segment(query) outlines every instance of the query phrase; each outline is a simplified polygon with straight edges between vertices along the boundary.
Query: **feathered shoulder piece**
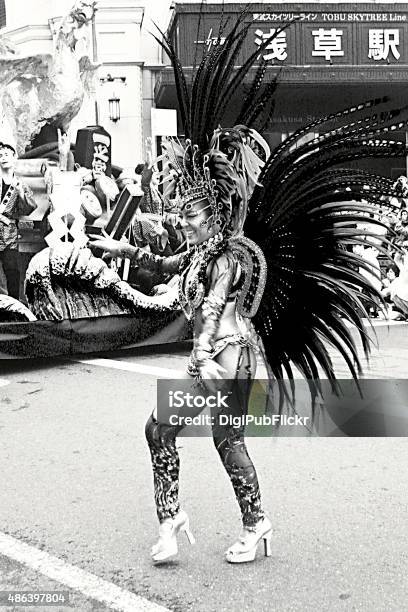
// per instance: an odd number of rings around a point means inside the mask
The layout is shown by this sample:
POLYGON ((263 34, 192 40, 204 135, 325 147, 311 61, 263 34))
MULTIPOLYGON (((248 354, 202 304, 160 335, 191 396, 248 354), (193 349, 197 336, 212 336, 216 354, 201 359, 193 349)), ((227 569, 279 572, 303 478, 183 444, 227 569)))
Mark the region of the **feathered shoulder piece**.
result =
POLYGON ((231 237, 228 241, 228 246, 236 257, 241 267, 244 277, 243 285, 237 299, 237 305, 238 311, 243 317, 252 318, 257 312, 264 292, 267 275, 267 265, 265 257, 260 247, 253 241, 243 235, 231 237))

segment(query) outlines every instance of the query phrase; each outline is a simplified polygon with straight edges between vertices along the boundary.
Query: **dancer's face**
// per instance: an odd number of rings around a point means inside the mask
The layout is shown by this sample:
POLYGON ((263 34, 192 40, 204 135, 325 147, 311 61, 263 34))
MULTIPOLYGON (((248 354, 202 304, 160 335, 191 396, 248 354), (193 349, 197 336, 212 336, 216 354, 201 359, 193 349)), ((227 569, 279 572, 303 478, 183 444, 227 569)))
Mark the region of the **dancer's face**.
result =
POLYGON ((211 214, 211 209, 208 200, 202 200, 191 205, 193 206, 186 205, 181 212, 181 225, 185 233, 188 243, 192 245, 197 245, 207 240, 212 236, 216 234, 219 228, 213 225, 211 227, 207 222, 211 214))

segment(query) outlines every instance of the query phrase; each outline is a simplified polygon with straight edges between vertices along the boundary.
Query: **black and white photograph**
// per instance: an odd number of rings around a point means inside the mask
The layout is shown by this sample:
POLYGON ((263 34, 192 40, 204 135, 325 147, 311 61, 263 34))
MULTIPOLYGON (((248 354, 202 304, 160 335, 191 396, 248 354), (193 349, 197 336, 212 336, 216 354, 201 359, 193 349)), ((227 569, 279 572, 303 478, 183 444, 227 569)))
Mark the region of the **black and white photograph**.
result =
POLYGON ((0 0, 0 612, 396 612, 408 611, 408 474, 408 93, 408 2, 169 0, 0 0))

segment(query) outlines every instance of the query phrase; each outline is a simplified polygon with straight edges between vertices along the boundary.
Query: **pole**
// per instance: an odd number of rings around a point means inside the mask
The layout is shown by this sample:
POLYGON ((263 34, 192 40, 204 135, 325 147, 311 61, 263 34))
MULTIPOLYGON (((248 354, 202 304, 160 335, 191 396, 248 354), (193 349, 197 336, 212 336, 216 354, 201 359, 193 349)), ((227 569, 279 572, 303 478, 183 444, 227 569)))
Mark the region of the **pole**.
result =
MULTIPOLYGON (((95 7, 92 19, 92 40, 93 56, 93 60, 94 64, 97 64, 98 60, 97 44, 96 25, 96 9, 95 7)), ((99 114, 98 103, 96 95, 96 86, 95 89, 95 125, 99 125, 99 114)))
MULTIPOLYGON (((406 175, 408 178, 408 154, 405 159, 406 159, 406 175)), ((408 131, 405 132, 406 144, 408 148, 408 131)))

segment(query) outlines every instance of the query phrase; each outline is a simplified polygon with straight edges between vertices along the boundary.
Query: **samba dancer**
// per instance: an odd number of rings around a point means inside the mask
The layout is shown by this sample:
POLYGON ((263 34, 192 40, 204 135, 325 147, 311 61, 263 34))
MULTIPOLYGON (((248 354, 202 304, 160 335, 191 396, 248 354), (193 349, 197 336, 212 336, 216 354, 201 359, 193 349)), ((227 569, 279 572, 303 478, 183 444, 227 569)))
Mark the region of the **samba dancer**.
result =
MULTIPOLYGON (((188 365, 188 374, 201 379, 253 379, 256 371, 257 336, 250 322, 250 312, 243 311, 243 275, 240 263, 240 249, 248 247, 259 266, 259 276, 255 275, 245 294, 254 296, 252 310, 261 298, 266 271, 262 253, 250 240, 237 237, 245 218, 242 204, 247 201, 248 193, 238 193, 237 187, 240 177, 225 154, 219 151, 211 154, 222 169, 219 180, 225 179, 228 185, 223 191, 224 207, 220 202, 220 192, 216 193, 208 173, 208 167, 197 169, 194 181, 186 180, 182 190, 180 209, 183 227, 192 249, 188 253, 165 258, 157 257, 135 247, 123 245, 107 238, 102 240, 94 239, 93 244, 115 256, 128 257, 134 264, 159 272, 177 273, 180 269, 180 294, 184 308, 194 317, 194 346, 188 365), (230 209, 234 199, 241 211, 230 209)), ((241 562, 255 559, 257 541, 263 539, 265 543, 265 554, 270 555, 271 522, 262 509, 259 485, 255 469, 246 449, 243 427, 222 426, 218 421, 213 430, 214 443, 232 483, 242 513, 243 529, 238 542, 227 551, 227 561, 241 562)), ((176 532, 185 531, 193 543, 187 514, 180 509, 178 498, 179 459, 174 439, 183 426, 172 426, 159 422, 154 412, 146 424, 146 436, 152 457, 158 518, 160 522, 159 541, 151 550, 154 561, 163 561, 177 553, 176 532)))
MULTIPOLYGON (((186 141, 172 140, 165 143, 163 179, 172 186, 178 199, 183 226, 191 247, 185 254, 163 258, 106 237, 93 239, 93 245, 115 256, 129 258, 134 264, 151 270, 180 274, 179 297, 182 307, 194 321, 194 346, 188 362, 188 374, 201 380, 254 378, 256 366, 255 350, 262 347, 270 376, 277 380, 281 398, 293 399, 294 387, 293 365, 308 381, 313 400, 320 389, 318 366, 325 372, 334 392, 340 392, 327 344, 335 348, 345 360, 356 382, 361 369, 356 346, 347 322, 353 322, 367 354, 370 344, 362 320, 367 314, 360 297, 375 303, 379 293, 357 268, 372 268, 357 255, 343 247, 348 244, 364 244, 368 234, 375 235, 379 222, 369 216, 386 195, 393 196, 392 182, 387 178, 359 170, 337 167, 340 162, 366 157, 405 156, 405 143, 381 139, 383 134, 394 127, 399 110, 370 115, 371 109, 386 102, 382 99, 373 100, 320 119, 297 131, 269 155, 266 144, 256 130, 270 116, 271 84, 264 87, 265 61, 257 69, 253 83, 240 108, 228 106, 235 92, 263 49, 259 49, 234 73, 230 70, 249 29, 244 13, 223 41, 206 52, 189 89, 174 47, 166 35, 161 42, 171 60, 176 77, 179 105, 186 141), (230 129, 222 129, 226 109, 237 112, 230 129), (370 226, 363 237, 354 227, 364 214, 370 226), (318 131, 320 135, 305 142, 305 137, 318 131)), ((245 445, 243 428, 214 426, 214 442, 233 485, 244 523, 239 539, 226 553, 227 562, 236 563, 254 560, 258 543, 265 541, 265 554, 270 555, 271 523, 262 506, 258 480, 245 445)), ((177 553, 177 534, 184 530, 192 541, 187 513, 180 509, 178 498, 179 459, 175 442, 179 428, 160 422, 155 411, 146 423, 146 435, 152 459, 155 497, 159 522, 159 540, 152 550, 153 561, 164 561, 177 553)), ((241 412, 248 410, 244 401, 241 412)))

